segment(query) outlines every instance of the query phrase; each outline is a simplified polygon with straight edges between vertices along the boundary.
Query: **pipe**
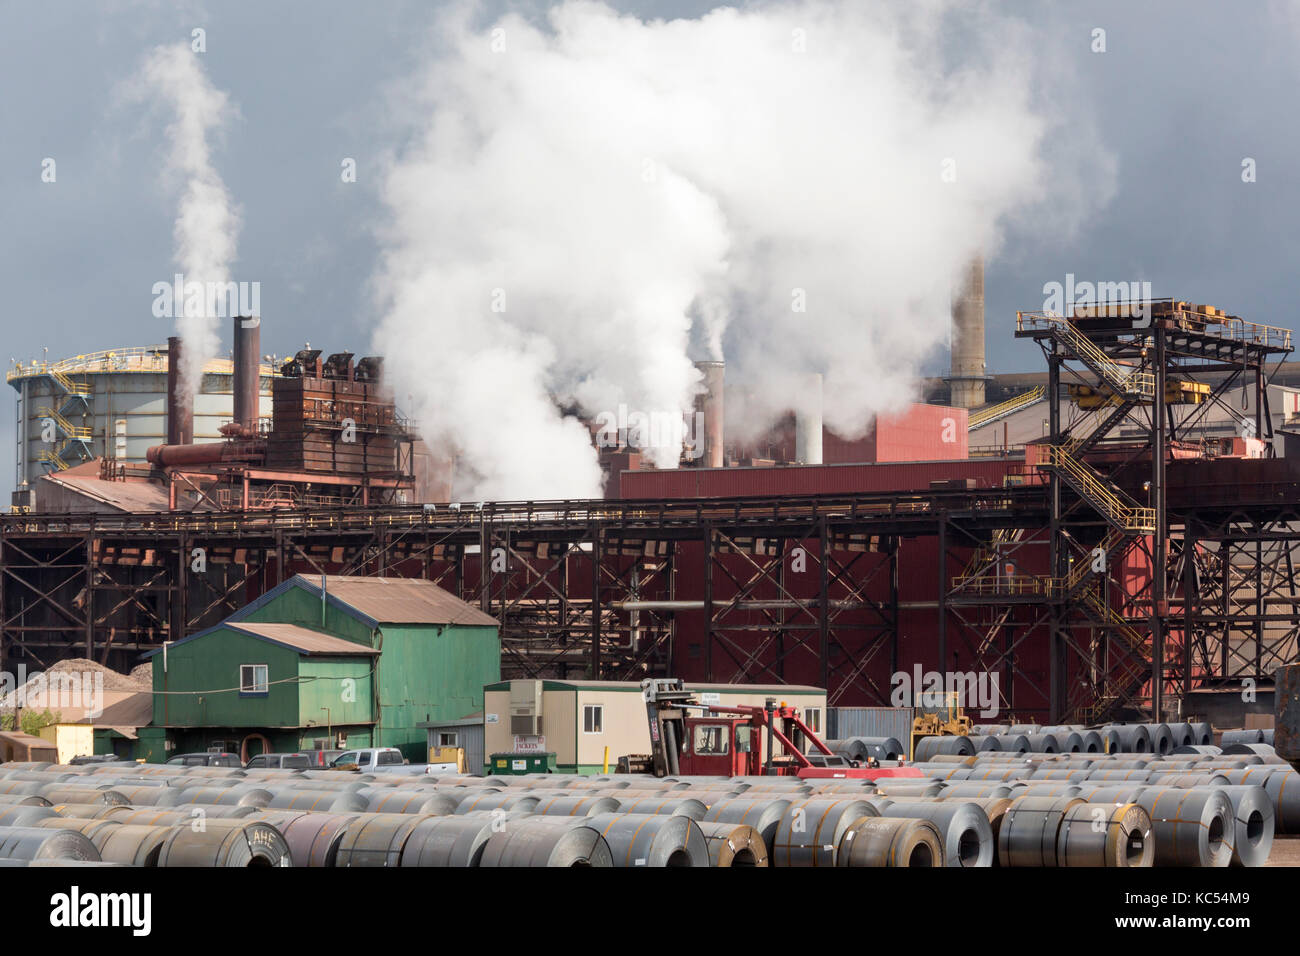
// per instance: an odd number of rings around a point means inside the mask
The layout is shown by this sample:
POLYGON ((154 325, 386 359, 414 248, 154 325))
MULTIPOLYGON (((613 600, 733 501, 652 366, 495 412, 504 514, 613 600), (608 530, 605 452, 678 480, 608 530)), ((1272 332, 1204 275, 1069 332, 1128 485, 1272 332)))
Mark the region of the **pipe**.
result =
POLYGON ((259 414, 260 340, 260 317, 234 317, 233 353, 233 420, 235 425, 255 431, 259 414))
POLYGON ((796 410, 795 419, 795 460, 801 463, 811 465, 823 464, 823 379, 821 374, 815 372, 810 378, 806 405, 796 410))
POLYGON ((193 441, 193 396, 186 395, 181 380, 181 367, 183 360, 183 342, 181 337, 168 337, 167 398, 166 421, 168 445, 187 445, 193 441))
POLYGON ((702 467, 724 468, 724 400, 725 364, 720 361, 701 361, 694 364, 703 373, 705 390, 702 396, 702 410, 704 422, 704 441, 702 467))

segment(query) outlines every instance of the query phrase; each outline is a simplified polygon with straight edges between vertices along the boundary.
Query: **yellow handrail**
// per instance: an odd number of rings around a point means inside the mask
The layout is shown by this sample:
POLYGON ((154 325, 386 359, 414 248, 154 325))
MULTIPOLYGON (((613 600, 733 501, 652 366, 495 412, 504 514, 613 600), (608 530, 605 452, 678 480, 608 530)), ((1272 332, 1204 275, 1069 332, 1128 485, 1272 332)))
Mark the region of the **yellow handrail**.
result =
POLYGON ((1021 408, 1035 403, 1043 399, 1046 394, 1046 387, 1041 385, 998 404, 974 411, 968 417, 968 429, 974 429, 1021 408))
POLYGON ((1138 370, 1114 361, 1071 322, 1063 317, 1045 313, 1033 313, 1017 312, 1017 326, 1021 331, 1026 327, 1051 330, 1067 343, 1077 357, 1099 374, 1120 394, 1134 394, 1147 398, 1153 398, 1155 393, 1155 374, 1138 370))
MULTIPOLYGON (((16 363, 6 374, 6 381, 48 374, 66 388, 65 382, 81 387, 80 391, 72 388, 67 389, 78 393, 88 390, 84 384, 68 378, 69 373, 82 374, 96 372, 166 372, 168 363, 166 345, 119 348, 88 353, 52 362, 16 363)), ((205 364, 204 372, 208 374, 233 374, 233 362, 229 359, 212 359, 205 364)), ((262 363, 259 373, 264 376, 278 375, 278 366, 262 363)))
POLYGON ((54 421, 63 432, 70 438, 78 440, 90 440, 92 436, 92 428, 82 426, 75 426, 61 414, 49 407, 44 406, 39 409, 38 415, 48 418, 54 421))
POLYGON ((1058 468, 1089 500, 1099 511, 1126 530, 1134 532, 1154 532, 1156 525, 1155 509, 1138 505, 1134 502, 1124 500, 1123 493, 1106 483, 1098 473, 1068 452, 1065 446, 1046 445, 1048 466, 1058 468))

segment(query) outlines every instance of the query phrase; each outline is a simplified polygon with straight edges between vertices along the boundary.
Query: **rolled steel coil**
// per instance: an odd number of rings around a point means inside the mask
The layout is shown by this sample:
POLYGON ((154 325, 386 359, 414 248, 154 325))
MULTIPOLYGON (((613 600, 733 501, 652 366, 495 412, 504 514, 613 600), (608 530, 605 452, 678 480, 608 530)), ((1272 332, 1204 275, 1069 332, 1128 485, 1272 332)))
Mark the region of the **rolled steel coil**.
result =
POLYGON ((864 763, 869 758, 880 760, 899 760, 907 757, 906 749, 900 741, 891 737, 868 737, 856 736, 833 742, 827 741, 827 745, 833 751, 864 763))
POLYGON ((1155 774, 1150 781, 1151 786, 1162 787, 1174 787, 1184 789, 1195 787, 1216 786, 1223 786, 1228 785, 1229 781, 1227 777, 1219 773, 1173 772, 1155 774))
POLYGON ((1103 782, 1098 784, 1088 783, 1082 785, 1077 796, 1081 799, 1091 803, 1102 803, 1123 804, 1136 802, 1137 795, 1146 788, 1146 784, 1108 784, 1103 782))
POLYGON ((1292 834, 1300 832, 1300 775, 1288 767, 1279 769, 1263 777, 1263 785, 1273 802, 1275 813, 1275 828, 1277 833, 1292 834))
POLYGON ((433 817, 422 820, 410 834, 403 850, 400 863, 401 867, 477 867, 484 847, 491 836, 506 824, 504 820, 476 813, 458 816, 433 817))
POLYGON ((1231 803, 1220 788, 1182 789, 1149 787, 1139 794, 1136 802, 1146 810, 1151 819, 1154 836, 1155 866, 1227 867, 1231 860, 1235 826, 1231 803))
POLYGON ((1232 744, 1264 743, 1264 735, 1262 729, 1235 729, 1223 731, 1220 743, 1225 749, 1232 744))
POLYGON ((825 797, 815 797, 792 802, 781 818, 772 846, 771 865, 782 867, 834 867, 838 847, 844 833, 851 824, 862 817, 879 815, 873 804, 862 799, 825 797))
POLYGON ((1151 752, 1160 755, 1166 755, 1177 746, 1171 729, 1167 723, 1154 723, 1147 726, 1150 738, 1151 752))
POLYGON ((1197 736, 1191 724, 1186 722, 1175 722, 1167 724, 1172 736, 1173 744, 1171 751, 1183 747, 1194 745, 1198 743, 1197 736))
POLYGON ((165 808, 193 804, 217 806, 227 805, 244 806, 260 808, 266 807, 273 798, 272 792, 263 788, 234 786, 230 787, 205 786, 187 787, 183 789, 168 789, 159 799, 155 806, 165 808))
POLYGON ((1122 748, 1122 744, 1120 735, 1117 729, 1112 726, 1106 726, 1092 732, 1097 733, 1102 743, 1101 752, 1107 754, 1113 754, 1121 752, 1122 748))
POLYGON ((1084 742, 1080 752, 1088 754, 1104 755, 1106 752, 1106 743, 1103 739, 1100 733, 1094 730, 1085 730, 1079 732, 1084 742))
POLYGON ((1052 735, 1057 741, 1057 753, 1079 753, 1084 751, 1084 741, 1082 735, 1073 731, 1053 733, 1052 735))
POLYGON ((347 825, 337 847, 334 866, 339 867, 399 867, 403 849, 408 838, 417 825, 426 818, 413 814, 369 813, 357 817, 347 825))
POLYGON ((759 832, 767 846, 769 859, 773 854, 778 827, 785 813, 792 804, 791 800, 783 797, 753 798, 743 795, 738 797, 711 805, 702 822, 713 822, 748 825, 759 832))
POLYGON ((1246 867, 1264 866, 1269 858, 1275 831, 1275 815, 1272 800, 1263 787, 1246 785, 1229 785, 1219 788, 1231 803, 1234 820, 1234 835, 1231 865, 1246 867))
POLYGON ((1270 747, 1274 745, 1275 728, 1265 728, 1263 731, 1263 738, 1262 742, 1270 747))
POLYGON ((1084 802, 1072 796, 1044 795, 1030 792, 1013 801, 1006 811, 999 830, 998 845, 999 864, 1004 867, 1057 867, 1058 832, 1068 810, 1084 802))
POLYGON ((156 805, 169 788, 162 786, 139 785, 129 786, 114 785, 114 790, 123 796, 128 804, 135 807, 156 805))
POLYGON ((1043 729, 1041 725, 1029 724, 1016 724, 1009 727, 1007 732, 1012 735, 1021 734, 1028 736, 1029 735, 1042 733, 1043 729))
POLYGON ((24 805, 0 806, 0 827, 31 827, 36 825, 37 821, 61 815, 52 807, 24 805))
POLYGON ((620 814, 603 814, 588 818, 589 824, 601 834, 608 845, 614 867, 706 867, 710 865, 708 843, 694 819, 678 815, 620 814))
POLYGON ((70 829, 81 833, 89 838, 95 833, 105 828, 120 825, 111 820, 56 817, 39 821, 36 825, 41 828, 54 829, 70 829))
POLYGON ((338 848, 349 825, 361 817, 357 814, 341 814, 309 813, 299 817, 279 827, 287 843, 296 866, 311 867, 335 867, 338 848))
POLYGON ((697 822, 696 825, 704 836, 708 849, 710 865, 716 868, 725 867, 765 867, 769 866, 767 846, 761 834, 753 828, 745 825, 715 822, 697 822))
POLYGON ((1146 811, 1135 802, 1106 806, 1085 802, 1076 802, 1066 810, 1057 830, 1056 862, 1059 867, 1097 867, 1140 868, 1154 866, 1154 841, 1151 821, 1146 811))
POLYGON ((850 760, 865 761, 868 756, 868 751, 863 737, 851 737, 846 739, 824 740, 825 745, 835 753, 845 757, 850 760))
POLYGON ((1050 734, 1032 734, 1027 736, 1030 750, 1035 753, 1055 754, 1059 752, 1059 743, 1056 737, 1050 734))
POLYGON ((1127 769, 1093 769, 1089 771, 1086 780, 1090 782, 1132 782, 1147 783, 1154 774, 1144 767, 1127 769))
POLYGON ((100 861, 100 855, 94 844, 84 835, 76 830, 21 826, 0 826, 0 858, 26 860, 100 861))
POLYGON ((641 814, 685 816, 695 820, 703 820, 710 808, 703 801, 689 797, 674 797, 658 796, 625 798, 620 795, 618 812, 626 814, 641 814))
POLYGON ((1087 779, 1091 771, 1085 768, 1071 769, 1061 769, 1051 766, 1045 766, 1033 772, 1028 779, 1034 781, 1042 780, 1051 781, 1082 781, 1087 779))
POLYGON ((1223 748, 1223 756, 1255 756, 1265 763, 1282 764, 1286 762, 1278 758, 1272 745, 1267 743, 1239 743, 1229 745, 1223 748))
POLYGON ((1029 780, 1023 781, 1025 785, 1023 793, 1032 795, 1076 798, 1084 781, 1077 783, 1065 781, 1040 781, 1029 780))
POLYGON ((312 812, 363 812, 371 808, 371 802, 355 791, 283 789, 275 791, 270 799, 264 806, 268 809, 297 810, 312 812))
POLYGON ((993 866, 998 866, 997 849, 997 842, 1001 824, 1006 812, 1020 791, 1016 790, 1010 797, 960 798, 965 802, 971 803, 981 808, 989 822, 992 833, 992 862, 993 866))
POLYGON ((1222 753, 1221 748, 1207 744, 1190 744, 1181 746, 1172 751, 1170 756, 1216 756, 1222 753))
POLYGON ((16 794, 0 794, 0 807, 23 806, 51 806, 51 803, 43 797, 35 794, 30 795, 16 794))
POLYGON ((112 789, 66 784, 52 784, 43 788, 40 794, 52 804, 88 804, 111 805, 125 805, 130 802, 125 795, 112 789))
POLYGON ((1001 747, 999 739, 995 736, 989 735, 970 735, 968 738, 975 750, 976 754, 983 752, 999 752, 1001 747))
POLYGON ((886 817, 924 819, 933 823, 942 835, 945 865, 949 867, 992 867, 995 848, 992 827, 983 809, 975 803, 968 801, 911 802, 899 800, 879 809, 880 815, 886 817))
POLYGON ((1152 752, 1151 737, 1147 727, 1141 724, 1122 724, 1118 725, 1109 725, 1102 730, 1113 731, 1119 740, 1119 751, 1126 753, 1148 753, 1152 752))
POLYGON ((1009 796, 1015 788, 1006 783, 968 782, 948 785, 937 795, 937 799, 946 800, 965 798, 1004 798, 1009 796))
POLYGON ((339 804, 333 808, 337 813, 354 811, 390 813, 447 815, 455 812, 460 800, 456 797, 422 788, 398 789, 377 792, 372 790, 346 795, 361 802, 361 806, 339 804))
POLYGON ((922 737, 915 745, 912 758, 914 763, 920 763, 925 762, 938 755, 971 756, 976 752, 970 738, 963 735, 922 737))
POLYGON ((21 796, 39 795, 46 784, 35 781, 23 781, 7 780, 0 782, 0 793, 21 796))
POLYGON ((867 817, 858 820, 844 833, 837 857, 837 867, 944 867, 945 863, 943 838, 937 826, 929 820, 916 818, 867 817))
POLYGON ((160 846, 157 861, 157 867, 207 867, 214 868, 285 867, 293 865, 290 848, 280 831, 266 823, 239 819, 208 821, 202 829, 186 826, 174 827, 160 846))
POLYGON ((995 736, 1009 733, 1010 725, 980 724, 972 726, 972 733, 978 735, 984 736, 989 735, 995 736))
MULTIPOLYGON (((590 818, 530 817, 513 822, 506 828, 491 834, 480 855, 478 867, 607 867, 613 865, 609 846, 599 833, 590 818)), ((659 819, 677 821, 685 825, 694 826, 686 817, 664 817, 659 819)))
POLYGON ((901 798, 936 797, 943 793, 946 785, 941 781, 923 780, 916 781, 912 778, 900 778, 896 780, 888 778, 883 778, 878 781, 874 792, 879 795, 901 798))
POLYGON ((122 823, 154 825, 197 825, 195 821, 238 819, 257 815, 261 808, 232 805, 224 806, 191 805, 164 809, 150 807, 137 809, 130 807, 105 807, 94 815, 98 818, 110 818, 122 823))
POLYGON ((582 817, 605 813, 615 813, 620 811, 620 800, 611 796, 572 794, 567 796, 544 798, 537 804, 532 813, 539 815, 577 816, 582 817))
POLYGON ((502 791, 491 791, 481 794, 472 794, 460 800, 455 809, 455 814, 463 814, 478 810, 509 810, 514 809, 532 811, 539 801, 538 797, 524 792, 502 791))
POLYGON ((1191 726, 1194 738, 1193 745, 1209 745, 1213 743, 1213 729, 1210 723, 1206 722, 1192 722, 1191 726))
POLYGON ((151 826, 135 824, 117 824, 88 835, 97 848, 103 860, 133 867, 156 867, 161 846, 174 828, 169 826, 151 826))

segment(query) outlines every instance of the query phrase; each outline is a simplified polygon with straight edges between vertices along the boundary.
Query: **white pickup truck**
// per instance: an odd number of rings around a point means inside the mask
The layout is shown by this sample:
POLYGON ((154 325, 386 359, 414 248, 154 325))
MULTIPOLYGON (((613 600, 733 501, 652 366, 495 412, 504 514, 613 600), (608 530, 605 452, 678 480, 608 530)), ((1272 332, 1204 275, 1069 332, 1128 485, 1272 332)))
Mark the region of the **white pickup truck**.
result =
POLYGON ((363 748, 342 752, 331 764, 332 769, 349 770, 354 768, 361 773, 435 774, 453 772, 457 769, 455 764, 409 764, 402 756, 401 752, 395 748, 384 748, 363 748))

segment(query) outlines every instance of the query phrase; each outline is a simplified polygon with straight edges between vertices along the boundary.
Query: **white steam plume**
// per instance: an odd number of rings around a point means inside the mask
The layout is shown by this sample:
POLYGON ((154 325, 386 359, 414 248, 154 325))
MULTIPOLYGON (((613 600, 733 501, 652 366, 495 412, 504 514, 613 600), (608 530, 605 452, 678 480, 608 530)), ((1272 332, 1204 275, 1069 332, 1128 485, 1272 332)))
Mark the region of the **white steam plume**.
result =
MULTIPOLYGON (((1048 169, 1043 146, 1060 122, 1042 102, 1031 31, 984 10, 933 3, 881 6, 844 0, 716 10, 699 19, 644 22, 589 1, 552 6, 540 27, 515 14, 479 30, 464 9, 439 25, 449 45, 423 78, 418 136, 385 176, 384 199, 391 213, 375 287, 384 317, 374 343, 399 394, 410 393, 427 441, 458 450, 462 492, 491 499, 598 495, 598 463, 584 426, 558 412, 557 398, 591 416, 626 406, 645 412, 689 409, 700 378, 690 360, 726 353, 729 379, 759 387, 758 418, 800 406, 810 371, 825 374, 825 424, 848 438, 862 433, 874 414, 911 398, 919 364, 948 338, 951 283, 973 251, 995 252, 1004 226, 1048 198, 1108 197, 1105 163, 1095 184, 1048 169)), ((663 467, 677 462, 676 437, 650 454, 663 467)), ((1054 219, 1045 227, 1058 234, 1071 224, 1054 219)))
POLYGON ((174 266, 185 278, 185 301, 175 303, 177 333, 185 340, 180 381, 187 397, 199 391, 203 366, 219 352, 220 344, 216 303, 220 285, 230 281, 240 226, 240 214, 212 161, 210 137, 216 138, 236 113, 224 91, 214 88, 191 46, 185 42, 153 48, 128 91, 134 99, 151 101, 167 111, 165 179, 178 193, 178 209, 174 227, 174 266), (203 294, 190 294, 191 283, 202 283, 203 294))

